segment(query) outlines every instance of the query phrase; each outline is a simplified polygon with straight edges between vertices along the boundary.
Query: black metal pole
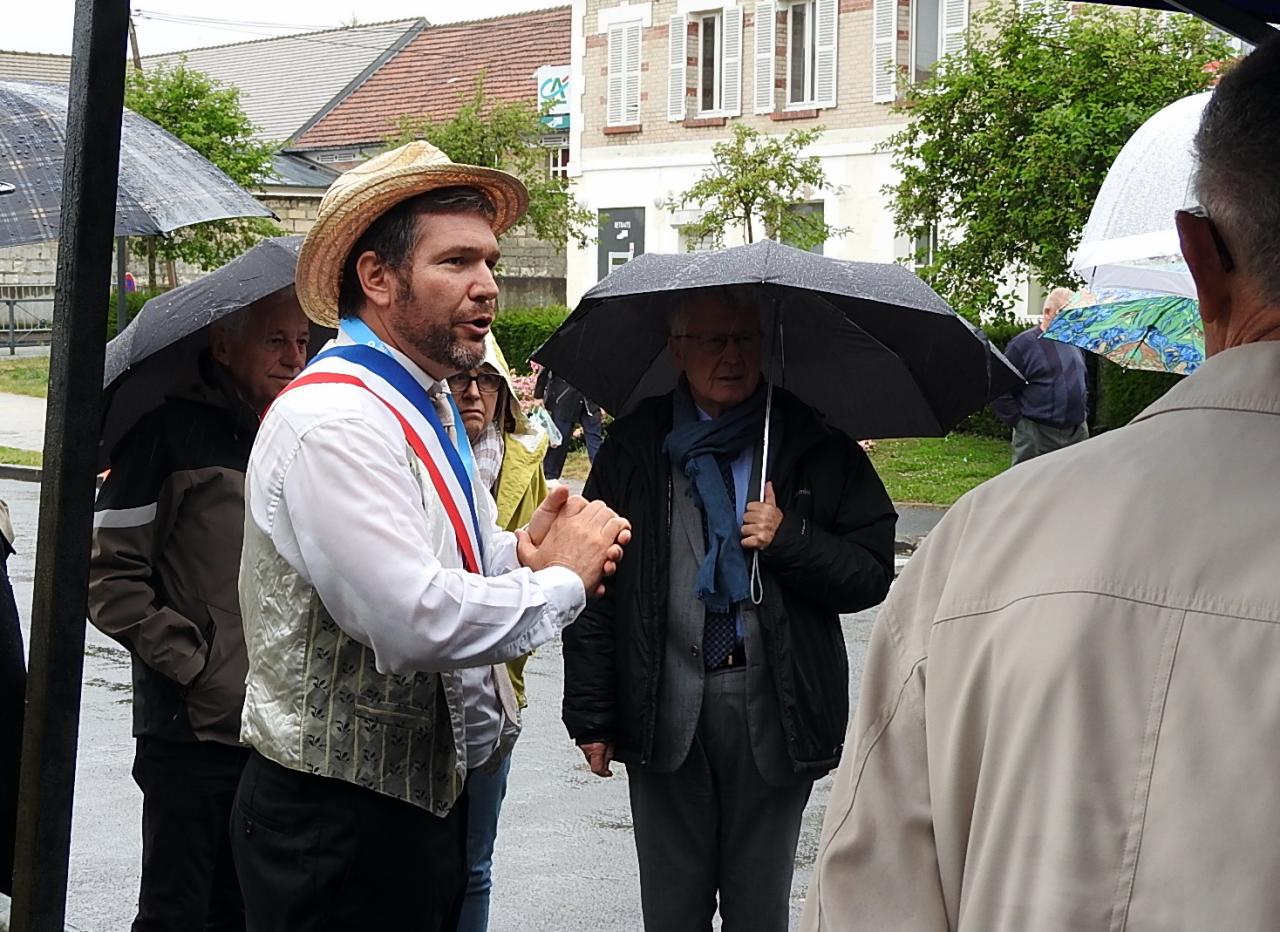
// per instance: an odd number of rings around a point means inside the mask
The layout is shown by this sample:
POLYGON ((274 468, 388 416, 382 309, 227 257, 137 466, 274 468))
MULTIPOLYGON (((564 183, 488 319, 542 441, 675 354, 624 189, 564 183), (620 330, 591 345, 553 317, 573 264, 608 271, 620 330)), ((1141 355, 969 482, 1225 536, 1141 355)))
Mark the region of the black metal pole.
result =
POLYGON ((61 217, 31 635, 30 662, 22 760, 11 927, 14 932, 60 932, 64 927, 86 615, 88 568, 100 420, 100 409, 124 89, 129 0, 77 0, 66 138, 61 217))

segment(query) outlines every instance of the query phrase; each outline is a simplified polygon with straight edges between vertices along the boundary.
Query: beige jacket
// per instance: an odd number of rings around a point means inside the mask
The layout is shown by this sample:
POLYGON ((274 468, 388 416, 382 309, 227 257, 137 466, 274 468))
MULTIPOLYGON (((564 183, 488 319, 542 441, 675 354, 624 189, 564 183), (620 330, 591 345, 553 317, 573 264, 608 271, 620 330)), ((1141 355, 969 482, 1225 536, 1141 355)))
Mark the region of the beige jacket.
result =
POLYGON ((959 501, 907 567, 876 620, 860 700, 831 796, 803 930, 975 930, 989 932, 1076 930, 1256 930, 1280 928, 1280 342, 1238 347, 1214 357, 1126 428, 1012 469, 959 501))

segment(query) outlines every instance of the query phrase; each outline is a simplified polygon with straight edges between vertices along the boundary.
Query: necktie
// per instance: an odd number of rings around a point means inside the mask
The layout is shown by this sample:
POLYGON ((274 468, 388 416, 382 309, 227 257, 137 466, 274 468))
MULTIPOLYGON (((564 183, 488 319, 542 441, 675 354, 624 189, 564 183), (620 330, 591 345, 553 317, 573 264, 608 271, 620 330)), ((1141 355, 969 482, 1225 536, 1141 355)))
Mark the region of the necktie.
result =
POLYGON ((457 447, 457 437, 454 419, 453 408, 440 385, 436 384, 428 394, 431 398, 436 412, 447 435, 457 447))
MULTIPOLYGON (((706 668, 720 667, 734 650, 738 643, 736 610, 731 608, 728 612, 718 612, 706 609, 703 652, 706 668)), ((736 493, 731 460, 726 456, 715 457, 731 503, 736 507, 736 493)), ((704 543, 707 540, 707 525, 704 511, 703 516, 704 543)))

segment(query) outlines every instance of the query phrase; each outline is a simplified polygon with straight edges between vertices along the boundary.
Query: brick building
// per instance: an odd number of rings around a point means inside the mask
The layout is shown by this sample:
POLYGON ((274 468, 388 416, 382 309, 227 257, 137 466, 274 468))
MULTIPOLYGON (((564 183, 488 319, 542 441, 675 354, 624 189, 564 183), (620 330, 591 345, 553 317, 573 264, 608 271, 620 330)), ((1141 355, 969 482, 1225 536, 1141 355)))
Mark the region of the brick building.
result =
MULTIPOLYGON (((403 116, 435 122, 448 120, 473 97, 477 80, 483 76, 486 99, 495 102, 525 101, 537 105, 541 84, 563 80, 570 67, 570 7, 560 7, 481 20, 433 25, 421 31, 340 100, 300 129, 286 148, 287 152, 335 169, 348 169, 382 150, 403 116)), ((565 296, 565 257, 559 247, 537 239, 527 228, 518 227, 502 239, 503 258, 499 270, 503 305, 513 307, 563 303, 565 296)), ((549 172, 564 172, 568 164, 568 120, 550 122, 544 141, 549 172)))
POLYGON ((972 14, 991 0, 575 0, 573 5, 572 150, 571 177, 577 178, 576 195, 601 217, 600 241, 584 249, 570 249, 567 263, 568 297, 572 303, 613 267, 642 252, 677 252, 690 247, 682 229, 698 217, 697 211, 669 209, 665 203, 691 186, 711 163, 711 146, 731 135, 734 123, 743 122, 767 134, 781 134, 794 127, 823 127, 826 131, 814 149, 836 191, 814 192, 804 209, 820 213, 828 224, 853 229, 819 247, 825 254, 844 259, 891 262, 914 254, 917 246, 896 235, 883 188, 895 179, 890 157, 876 148, 906 120, 892 109, 900 76, 928 73, 941 55, 960 47, 972 14))

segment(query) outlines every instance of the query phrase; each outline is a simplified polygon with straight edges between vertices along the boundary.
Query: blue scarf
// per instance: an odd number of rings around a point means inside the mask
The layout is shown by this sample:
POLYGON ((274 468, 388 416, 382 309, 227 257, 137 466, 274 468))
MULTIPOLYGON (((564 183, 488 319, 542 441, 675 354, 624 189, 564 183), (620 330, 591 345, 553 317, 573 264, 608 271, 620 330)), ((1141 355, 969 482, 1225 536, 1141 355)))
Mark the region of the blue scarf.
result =
POLYGON ((712 420, 700 420, 686 382, 682 377, 673 395, 673 426, 662 447, 671 462, 689 478, 691 497, 705 516, 707 531, 707 552, 697 574, 696 594, 710 612, 727 612, 750 595, 750 580, 747 561, 741 543, 741 528, 735 502, 731 501, 716 456, 734 457, 761 440, 764 427, 765 393, 763 387, 740 405, 712 420))

